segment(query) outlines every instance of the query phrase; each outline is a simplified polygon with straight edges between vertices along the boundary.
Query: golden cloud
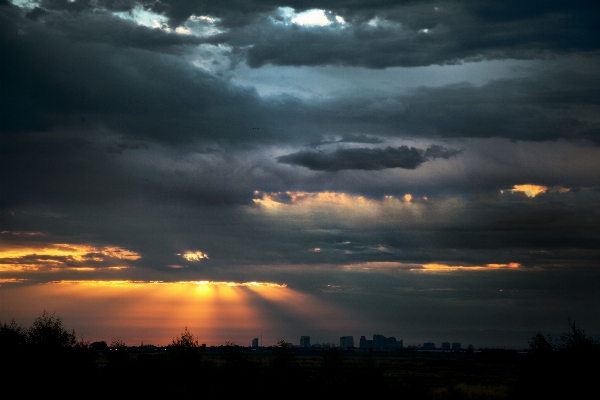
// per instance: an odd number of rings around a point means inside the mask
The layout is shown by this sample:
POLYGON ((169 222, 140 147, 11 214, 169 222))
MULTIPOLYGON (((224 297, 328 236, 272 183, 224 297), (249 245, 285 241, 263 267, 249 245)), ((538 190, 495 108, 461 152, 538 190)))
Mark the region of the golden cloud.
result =
POLYGON ((19 278, 0 278, 0 286, 1 284, 10 283, 22 283, 28 280, 29 279, 19 278))
MULTIPOLYGON (((388 195, 378 199, 340 192, 303 192, 299 191, 271 192, 254 191, 253 206, 248 211, 265 216, 289 218, 302 225, 319 225, 324 221, 335 222, 346 225, 380 225, 395 224, 399 222, 406 224, 413 222, 423 224, 423 216, 435 218, 437 222, 444 216, 434 215, 436 210, 433 202, 429 202, 423 197, 418 197, 408 193, 399 197, 388 195)), ((444 199, 437 204, 443 210, 460 208, 464 206, 459 199, 444 199)))
POLYGON ((196 262, 200 261, 202 259, 209 259, 208 255, 205 253, 201 251, 188 251, 188 252, 181 254, 176 254, 178 255, 189 261, 196 262))
MULTIPOLYGON (((524 193, 528 197, 535 197, 538 195, 550 192, 561 193, 565 193, 570 191, 570 188, 560 187, 561 186, 549 187, 540 185, 528 184, 524 184, 520 185, 514 185, 512 189, 509 189, 509 192, 514 193, 524 193)), ((502 189, 500 193, 505 193, 502 189)))
POLYGON ((436 263, 429 264, 425 264, 420 268, 410 268, 411 271, 441 272, 449 271, 466 270, 486 270, 509 269, 517 269, 522 266, 518 263, 511 262, 506 264, 496 264, 474 265, 469 266, 459 265, 451 265, 436 263))
POLYGON ((371 270, 376 271, 393 271, 406 270, 414 272, 449 272, 463 270, 467 271, 484 270, 497 270, 501 269, 512 270, 521 268, 521 264, 513 262, 509 263, 493 263, 482 265, 454 265, 439 263, 420 264, 416 263, 388 262, 368 262, 364 263, 361 263, 345 265, 344 268, 350 270, 360 270, 367 271, 371 270))
POLYGON ((101 247, 89 245, 57 243, 58 244, 36 243, 19 244, 11 243, 0 246, 0 271, 34 272, 39 271, 51 272, 60 271, 93 271, 101 269, 120 270, 130 267, 122 264, 123 261, 135 261, 142 257, 137 253, 118 246, 105 246, 101 247), (110 265, 98 265, 102 263, 110 265))

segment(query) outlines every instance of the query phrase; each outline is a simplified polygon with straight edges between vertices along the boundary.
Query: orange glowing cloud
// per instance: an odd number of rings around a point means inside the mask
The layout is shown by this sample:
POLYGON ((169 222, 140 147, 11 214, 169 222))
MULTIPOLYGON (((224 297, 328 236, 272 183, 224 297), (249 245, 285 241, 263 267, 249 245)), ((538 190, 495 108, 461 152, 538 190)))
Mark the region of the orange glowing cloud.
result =
POLYGON ((352 270, 375 271, 386 272, 406 270, 414 272, 449 272, 461 270, 470 271, 492 270, 505 269, 519 269, 521 264, 512 262, 504 264, 497 263, 493 263, 482 265, 452 265, 440 263, 421 264, 413 263, 391 262, 368 262, 364 263, 361 263, 345 265, 343 269, 352 270))
POLYGON ((201 260, 202 259, 209 259, 208 255, 205 253, 201 251, 188 251, 188 252, 181 254, 176 254, 182 257, 188 261, 197 262, 201 260))
POLYGON ((291 205, 301 205, 305 207, 330 205, 331 206, 351 208, 358 207, 368 207, 379 202, 375 200, 369 199, 363 196, 351 195, 345 193, 333 192, 294 192, 290 191, 284 192, 275 192, 269 193, 265 192, 255 191, 255 195, 261 197, 253 199, 254 203, 268 209, 273 209, 289 207, 291 205))
POLYGON ((507 269, 517 269, 522 266, 518 263, 511 262, 506 264, 496 264, 476 265, 468 266, 456 265, 438 264, 440 263, 425 264, 420 268, 411 268, 411 271, 441 272, 449 271, 466 270, 484 270, 507 269))
POLYGON ((548 189, 547 187, 539 185, 525 184, 523 185, 514 185, 513 189, 509 190, 514 193, 519 192, 520 192, 524 193, 527 197, 534 197, 542 193, 545 193, 548 189))
POLYGON ((27 279, 19 278, 0 278, 0 286, 1 284, 10 283, 22 283, 27 281, 27 279))
MULTIPOLYGON (((514 193, 524 193, 528 197, 535 197, 538 195, 550 192, 561 193, 565 193, 570 191, 570 188, 567 188, 558 186, 552 187, 548 187, 540 185, 526 184, 520 185, 514 185, 512 189, 509 190, 509 192, 514 193)), ((502 189, 500 193, 505 193, 502 189)))
POLYGON ((23 244, 7 243, 0 246, 0 272, 9 271, 29 272, 42 271, 50 272, 55 271, 92 271, 100 269, 121 270, 129 267, 120 263, 140 259, 141 257, 138 253, 116 246, 105 246, 101 247, 89 245, 60 243, 56 244, 40 243, 27 243, 23 244))
MULTIPOLYGON (((412 220, 422 222, 422 216, 427 211, 425 207, 434 206, 421 197, 417 197, 409 194, 399 197, 387 195, 380 199, 369 198, 364 196, 338 192, 302 192, 298 191, 276 192, 270 192, 254 191, 253 207, 248 208, 249 212, 257 213, 263 216, 290 218, 303 225, 312 224, 318 225, 324 221, 334 221, 346 225, 366 225, 394 224, 400 221, 405 224, 412 220)), ((462 207, 458 202, 446 202, 442 207, 449 208, 462 207)))

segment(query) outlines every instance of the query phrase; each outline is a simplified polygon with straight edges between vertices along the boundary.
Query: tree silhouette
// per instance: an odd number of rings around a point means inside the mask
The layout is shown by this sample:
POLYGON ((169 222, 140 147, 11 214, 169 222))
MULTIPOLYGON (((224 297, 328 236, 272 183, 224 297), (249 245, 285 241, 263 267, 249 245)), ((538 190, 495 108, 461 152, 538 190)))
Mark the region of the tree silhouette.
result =
POLYGON ((561 334, 558 351, 571 354, 580 355, 591 355, 598 352, 600 348, 600 344, 592 339, 586 336, 584 330, 576 326, 576 323, 569 318, 568 320, 569 330, 561 334))
POLYGON ((551 336, 538 333, 531 338, 527 362, 523 373, 515 388, 514 398, 585 398, 587 393, 594 390, 593 384, 599 371, 597 360, 600 355, 600 343, 586 336, 584 330, 578 327, 575 322, 568 319, 568 330, 560 335, 558 340, 553 340, 551 336))
POLYGON ((290 379, 298 379, 299 368, 296 358, 292 353, 291 348, 291 344, 287 343, 282 337, 278 342, 275 348, 275 354, 271 361, 270 366, 273 373, 272 378, 276 379, 273 383, 277 386, 286 385, 290 379))
POLYGON ((541 332, 536 333, 529 342, 529 354, 537 357, 548 356, 552 354, 555 350, 552 344, 552 340, 550 337, 546 338, 541 332))
POLYGON ((198 341, 196 337, 189 331, 187 327, 185 327, 183 332, 177 337, 172 340, 171 346, 182 348, 194 348, 198 347, 198 341))
POLYGON ((74 347, 78 344, 74 330, 69 331, 63 326, 62 319, 54 313, 50 314, 44 310, 42 315, 34 320, 32 325, 27 332, 27 339, 28 343, 34 346, 49 349, 54 349, 74 347))
POLYGON ((170 357, 170 361, 173 371, 177 370, 177 373, 190 379, 199 367, 201 359, 202 348, 199 348, 198 339, 185 327, 183 332, 172 340, 172 343, 168 346, 170 357))
POLYGON ((17 325, 14 319, 12 319, 10 324, 2 323, 0 321, 0 349, 5 350, 14 350, 27 344, 27 330, 21 326, 17 325))
POLYGON ((239 374, 244 372, 244 369, 249 367, 247 360, 242 353, 241 348, 232 342, 227 342, 224 349, 225 367, 226 370, 235 373, 239 374))

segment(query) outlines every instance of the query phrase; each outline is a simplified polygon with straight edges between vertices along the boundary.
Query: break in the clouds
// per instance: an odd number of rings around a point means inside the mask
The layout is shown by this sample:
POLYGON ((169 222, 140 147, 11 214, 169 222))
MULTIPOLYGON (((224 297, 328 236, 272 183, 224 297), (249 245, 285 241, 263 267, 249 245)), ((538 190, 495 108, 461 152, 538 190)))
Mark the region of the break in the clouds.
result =
POLYGON ((369 170, 379 170, 387 168, 394 168, 415 169, 430 158, 448 158, 459 153, 461 150, 447 149, 439 145, 430 146, 425 151, 403 145, 397 148, 389 146, 383 149, 379 148, 369 148, 339 149, 332 153, 304 151, 277 157, 279 163, 303 166, 312 170, 323 171, 336 171, 348 169, 369 170))
MULTIPOLYGON (((284 335, 360 336, 375 333, 405 338, 405 345, 427 340, 524 345, 532 332, 559 330, 569 314, 591 332, 600 332, 597 293, 600 213, 600 76, 598 3, 589 1, 524 2, 520 1, 176 1, 0 0, 0 320, 36 315, 49 305, 77 316, 78 301, 68 307, 52 293, 74 293, 91 282, 99 282, 88 305, 103 295, 109 308, 114 297, 130 305, 132 314, 144 307, 144 299, 131 300, 136 287, 120 293, 111 282, 139 282, 145 297, 155 291, 175 300, 178 287, 197 297, 207 293, 223 305, 197 316, 156 298, 147 301, 182 322, 189 318, 214 340, 233 326, 223 319, 247 316, 247 336, 263 324, 275 340, 284 335), (251 282, 278 284, 282 290, 245 290, 251 282), (198 285, 189 282, 226 282, 238 286, 198 285), (330 310, 312 318, 311 310, 330 310)), ((155 309, 138 314, 151 317, 155 309)))

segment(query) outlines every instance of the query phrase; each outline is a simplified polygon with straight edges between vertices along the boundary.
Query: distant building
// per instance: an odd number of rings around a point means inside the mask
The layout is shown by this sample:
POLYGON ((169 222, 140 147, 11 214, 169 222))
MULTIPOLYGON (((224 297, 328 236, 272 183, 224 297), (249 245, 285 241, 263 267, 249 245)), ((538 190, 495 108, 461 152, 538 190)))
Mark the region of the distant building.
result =
POLYGON ((365 336, 361 336, 359 344, 359 347, 363 349, 394 349, 403 348, 403 339, 398 340, 394 337, 386 337, 380 334, 373 334, 373 340, 367 340, 365 336))
POLYGON ((301 336, 300 341, 300 347, 303 348, 309 348, 311 347, 310 340, 310 336, 301 336))
POLYGON ((252 348, 258 348, 259 346, 258 338, 254 338, 253 340, 252 338, 252 348))
POLYGON ((396 348, 397 346, 397 341, 395 337, 391 337, 387 338, 387 348, 392 349, 396 348))
POLYGON ((354 343, 353 336, 342 336, 344 337, 340 337, 340 348, 344 349, 348 348, 352 348, 354 347, 354 343))
POLYGON ((373 347, 379 349, 383 349, 388 347, 388 342, 386 337, 382 335, 378 334, 374 334, 373 337, 373 347))
POLYGON ((435 344, 432 342, 425 342, 423 346, 423 349, 429 350, 433 350, 436 349, 435 344))
POLYGON ((461 345, 462 344, 458 342, 454 342, 453 344, 452 342, 452 350, 460 350, 462 349, 461 345))
POLYGON ((474 350, 474 348, 472 344, 469 344, 468 346, 468 350, 474 350))
POLYGON ((365 336, 361 336, 359 344, 359 347, 362 349, 369 349, 374 347, 374 344, 372 340, 367 340, 365 336))
POLYGON ((450 350, 451 346, 450 342, 443 342, 441 348, 444 350, 450 350))

